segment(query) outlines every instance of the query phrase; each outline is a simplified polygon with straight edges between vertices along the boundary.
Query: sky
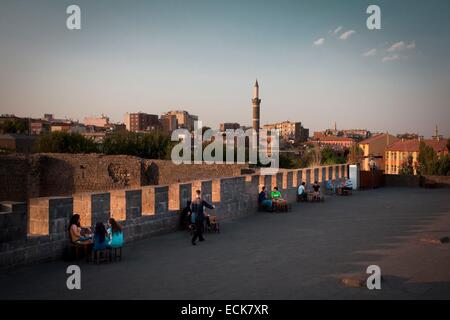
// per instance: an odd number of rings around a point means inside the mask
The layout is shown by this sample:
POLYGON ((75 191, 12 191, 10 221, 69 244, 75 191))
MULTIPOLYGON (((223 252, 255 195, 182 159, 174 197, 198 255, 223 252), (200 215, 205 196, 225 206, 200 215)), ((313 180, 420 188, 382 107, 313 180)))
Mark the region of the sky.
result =
POLYGON ((450 137, 450 0, 415 1, 315 0, 301 1, 229 0, 225 1, 207 0, 70 0, 0 0, 0 112, 22 116, 42 117, 44 113, 52 113, 57 117, 83 120, 85 116, 107 115, 114 121, 123 121, 124 112, 144 112, 158 114, 174 109, 184 109, 198 116, 204 125, 215 127, 222 122, 237 122, 250 126, 252 114, 252 87, 257 77, 260 86, 261 124, 285 120, 298 121, 312 131, 333 127, 335 121, 338 128, 366 128, 375 132, 416 132, 427 137, 433 135, 436 124, 445 136, 450 137), (81 7, 81 30, 67 30, 66 25, 66 7, 75 3, 81 7), (381 30, 368 30, 366 9, 373 3, 381 8, 381 30))

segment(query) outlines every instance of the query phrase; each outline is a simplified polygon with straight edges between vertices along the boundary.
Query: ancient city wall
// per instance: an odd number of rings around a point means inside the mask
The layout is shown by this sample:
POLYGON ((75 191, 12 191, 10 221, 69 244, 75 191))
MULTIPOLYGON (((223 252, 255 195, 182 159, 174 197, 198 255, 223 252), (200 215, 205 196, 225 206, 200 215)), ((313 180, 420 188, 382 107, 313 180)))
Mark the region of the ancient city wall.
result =
POLYGON ((0 201, 23 201, 27 199, 28 187, 28 176, 30 169, 29 161, 23 156, 9 157, 11 156, 2 156, 0 162, 0 201))
POLYGON ((35 154, 27 157, 15 155, 9 156, 0 156, 0 201, 26 201, 30 198, 53 196, 66 196, 82 192, 100 192, 109 190, 139 187, 149 185, 169 184, 199 179, 233 176, 240 175, 243 168, 247 168, 247 165, 176 165, 167 160, 149 160, 131 156, 118 155, 110 156, 98 154, 35 154))
POLYGON ((413 187, 436 188, 450 188, 450 176, 433 176, 403 175, 384 175, 384 186, 391 187, 413 187))
POLYGON ((61 258, 62 253, 69 243, 67 231, 69 220, 74 212, 81 215, 83 225, 92 225, 99 221, 106 222, 109 217, 115 217, 124 227, 125 242, 128 242, 176 230, 179 220, 179 211, 198 189, 202 190, 204 198, 216 205, 215 213, 221 221, 243 215, 255 213, 257 209, 257 196, 261 185, 265 185, 269 189, 277 185, 285 198, 290 202, 295 201, 297 186, 303 181, 310 185, 314 180, 324 183, 328 179, 336 180, 348 175, 346 164, 296 170, 281 170, 275 175, 265 175, 252 174, 233 177, 217 178, 175 183, 164 185, 141 186, 135 188, 119 189, 102 192, 75 193, 71 196, 31 198, 28 203, 3 203, 0 207, 0 268, 7 268, 41 261, 61 258))

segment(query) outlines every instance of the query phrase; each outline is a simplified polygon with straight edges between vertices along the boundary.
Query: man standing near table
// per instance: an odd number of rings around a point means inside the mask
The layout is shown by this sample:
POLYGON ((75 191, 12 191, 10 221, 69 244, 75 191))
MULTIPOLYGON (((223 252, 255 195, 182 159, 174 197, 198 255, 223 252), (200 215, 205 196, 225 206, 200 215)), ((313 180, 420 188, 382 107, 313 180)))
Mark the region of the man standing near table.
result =
POLYGON ((210 204, 201 198, 201 190, 196 190, 197 198, 192 201, 191 205, 191 209, 192 215, 195 215, 195 221, 196 229, 192 239, 192 245, 196 245, 197 237, 201 242, 206 240, 203 236, 203 232, 205 217, 204 208, 206 207, 214 210, 215 206, 210 204))

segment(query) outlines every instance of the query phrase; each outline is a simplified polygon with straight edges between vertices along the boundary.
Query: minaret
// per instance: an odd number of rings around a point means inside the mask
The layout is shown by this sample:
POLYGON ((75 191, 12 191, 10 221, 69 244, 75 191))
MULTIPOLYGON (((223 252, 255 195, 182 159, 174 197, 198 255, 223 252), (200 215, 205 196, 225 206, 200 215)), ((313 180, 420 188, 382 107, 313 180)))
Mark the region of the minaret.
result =
POLYGON ((439 141, 440 140, 438 126, 436 123, 435 130, 435 139, 439 141))
POLYGON ((253 128, 256 132, 257 134, 259 133, 260 125, 260 107, 261 99, 259 99, 259 85, 257 79, 256 81, 253 90, 253 97, 252 101, 253 109, 253 128))

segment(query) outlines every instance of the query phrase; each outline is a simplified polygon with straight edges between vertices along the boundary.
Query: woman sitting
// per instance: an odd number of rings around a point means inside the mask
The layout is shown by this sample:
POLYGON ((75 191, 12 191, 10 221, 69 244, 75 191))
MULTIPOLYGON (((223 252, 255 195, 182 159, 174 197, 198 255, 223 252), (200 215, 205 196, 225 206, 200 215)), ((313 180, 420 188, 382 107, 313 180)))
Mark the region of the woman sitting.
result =
POLYGON ((103 223, 99 222, 98 222, 95 227, 93 252, 94 251, 103 250, 109 248, 110 248, 108 234, 106 229, 103 223))
POLYGON ((109 240, 109 245, 113 248, 119 248, 123 246, 124 241, 123 236, 123 232, 121 226, 116 222, 114 218, 110 218, 109 220, 109 224, 108 233, 110 241, 109 240))
POLYGON ((88 234, 92 231, 88 228, 82 228, 80 224, 80 216, 79 214, 75 214, 71 217, 69 225, 69 231, 70 239, 72 243, 77 244, 84 241, 88 241, 92 239, 92 236, 88 234))

